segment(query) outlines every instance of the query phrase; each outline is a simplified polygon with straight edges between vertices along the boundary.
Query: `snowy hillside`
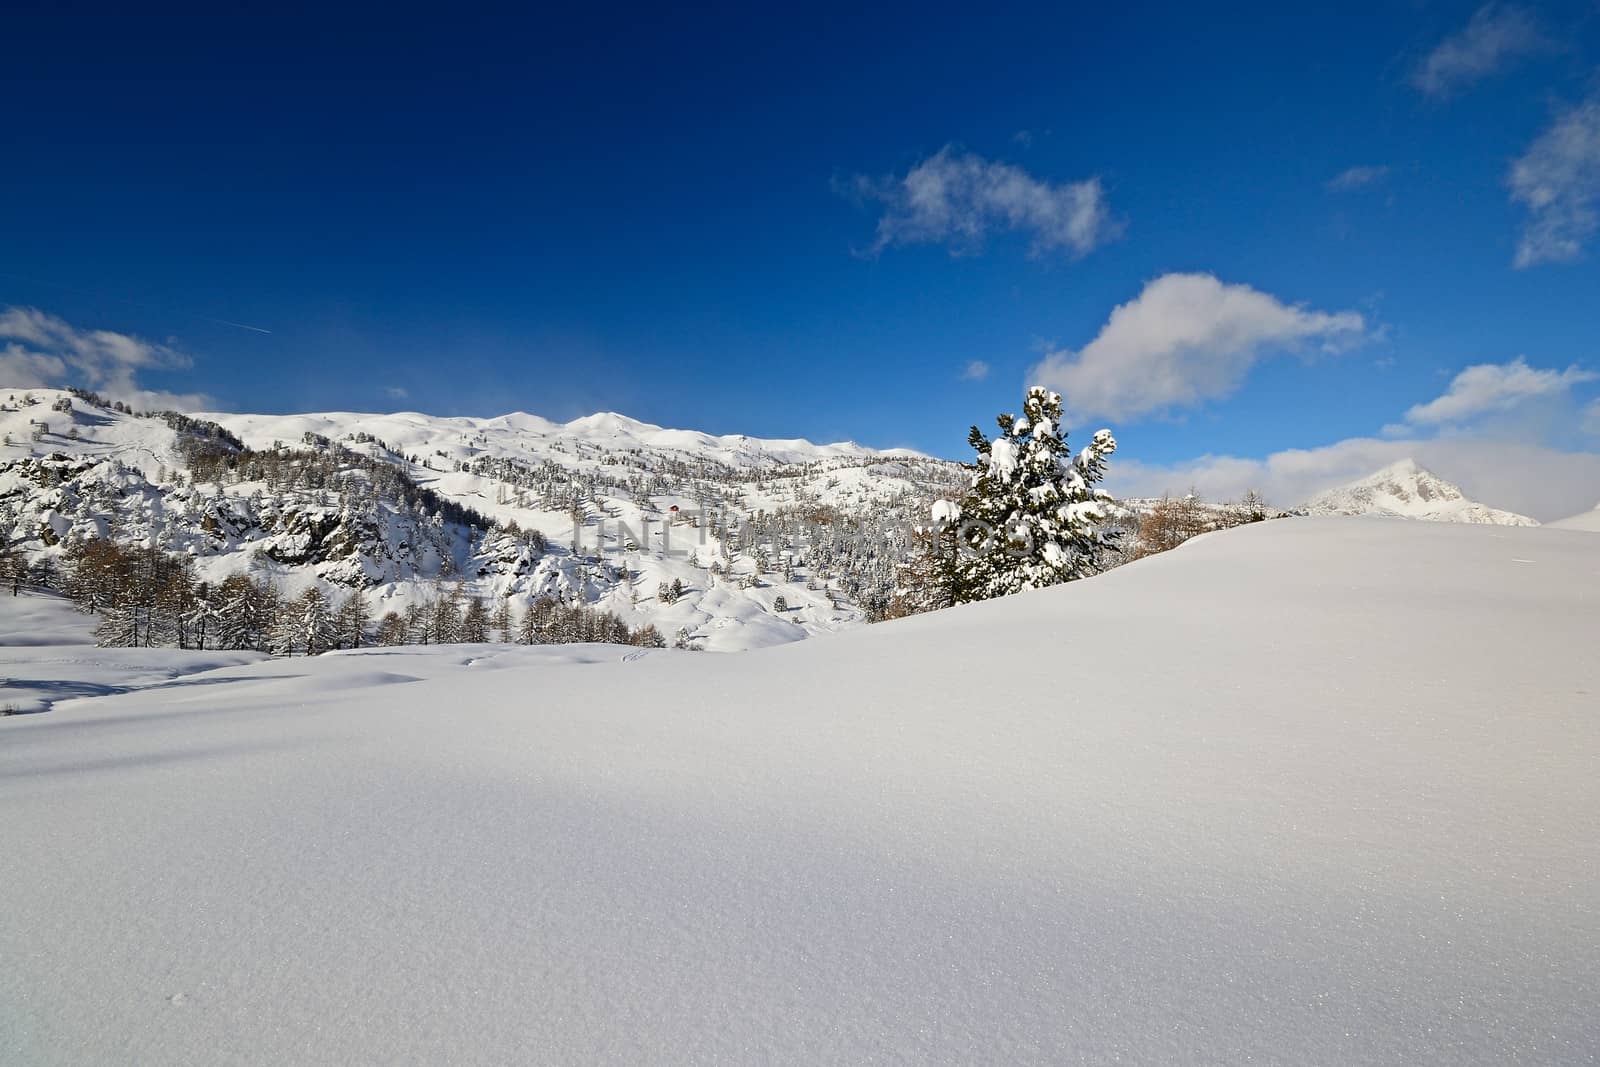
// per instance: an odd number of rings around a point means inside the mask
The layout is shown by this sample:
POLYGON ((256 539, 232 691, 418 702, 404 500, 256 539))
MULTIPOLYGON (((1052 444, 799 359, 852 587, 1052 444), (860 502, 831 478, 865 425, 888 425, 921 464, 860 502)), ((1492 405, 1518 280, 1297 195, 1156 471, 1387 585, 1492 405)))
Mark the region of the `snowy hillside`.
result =
POLYGON ((51 714, 0 719, 0 995, 4 1062, 317 1063, 1582 1063, 1599 1056, 1600 784, 1598 544, 1583 531, 1303 520, 1249 524, 1079 583, 738 657, 614 650, 605 662, 541 663, 507 648, 379 649, 226 668, 155 690, 59 705, 51 714))
POLYGON ((1562 529, 1573 529, 1600 532, 1600 505, 1596 508, 1567 518, 1545 524, 1549 526, 1562 529))
POLYGON ((71 603, 54 594, 32 594, 16 597, 0 594, 0 717, 48 711, 55 703, 109 695, 166 685, 186 676, 265 659, 266 655, 253 652, 193 651, 158 648, 96 648, 91 618, 75 610, 71 603))
POLYGON ((1468 499, 1460 488, 1423 468, 1411 459, 1404 459, 1384 468, 1365 478, 1322 493, 1306 502, 1303 510, 1312 515, 1376 515, 1433 521, 1518 526, 1537 525, 1536 521, 1526 516, 1492 508, 1468 499))
POLYGON ((668 430, 607 413, 558 424, 524 413, 489 419, 443 418, 416 414, 201 415, 185 419, 142 418, 61 391, 0 389, 0 535, 36 561, 57 562, 74 540, 103 536, 137 546, 152 543, 194 560, 197 579, 214 584, 247 573, 293 594, 314 583, 369 600, 372 616, 404 611, 447 590, 521 608, 539 599, 586 605, 700 648, 737 651, 853 627, 884 608, 894 591, 906 526, 961 477, 956 465, 912 453, 668 430))

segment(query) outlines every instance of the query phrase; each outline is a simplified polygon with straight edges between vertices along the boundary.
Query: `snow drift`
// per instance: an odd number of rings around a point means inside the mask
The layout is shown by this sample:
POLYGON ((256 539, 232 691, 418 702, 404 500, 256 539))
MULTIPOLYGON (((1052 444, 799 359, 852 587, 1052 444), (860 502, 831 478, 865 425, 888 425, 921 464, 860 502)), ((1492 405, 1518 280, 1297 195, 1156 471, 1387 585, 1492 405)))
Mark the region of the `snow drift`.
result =
POLYGON ((662 651, 589 663, 526 662, 482 646, 372 652, 228 667, 148 691, 59 705, 51 713, 0 721, 1 1056, 6 1062, 1047 1063, 1078 1062, 1580 1062, 1600 1054, 1593 1009, 1600 997, 1600 717, 1600 542, 1584 531, 1299 519, 1248 525, 1081 583, 730 658, 662 651))

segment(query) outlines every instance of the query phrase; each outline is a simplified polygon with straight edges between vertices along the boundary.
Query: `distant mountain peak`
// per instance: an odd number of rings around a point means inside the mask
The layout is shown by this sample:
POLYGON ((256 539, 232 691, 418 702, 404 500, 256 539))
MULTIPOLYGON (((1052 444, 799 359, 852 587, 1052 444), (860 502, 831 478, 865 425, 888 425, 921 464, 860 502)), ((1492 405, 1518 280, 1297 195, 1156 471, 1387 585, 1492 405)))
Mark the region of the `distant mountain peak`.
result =
POLYGON ((1361 479, 1316 495, 1303 506, 1311 515, 1376 515, 1432 521, 1522 526, 1539 525, 1536 521, 1520 514, 1493 508, 1470 499, 1458 486, 1423 467, 1413 457, 1405 457, 1361 479))

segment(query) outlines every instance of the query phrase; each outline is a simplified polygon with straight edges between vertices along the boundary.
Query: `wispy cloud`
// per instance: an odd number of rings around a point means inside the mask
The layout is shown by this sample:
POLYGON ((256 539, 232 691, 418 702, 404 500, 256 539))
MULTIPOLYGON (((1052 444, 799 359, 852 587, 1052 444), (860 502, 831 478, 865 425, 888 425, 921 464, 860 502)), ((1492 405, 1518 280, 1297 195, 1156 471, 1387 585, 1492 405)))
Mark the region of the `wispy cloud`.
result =
POLYGON ((1600 375, 1572 365, 1561 371, 1530 367, 1522 356, 1503 364, 1481 364, 1468 367, 1456 375, 1442 395, 1428 402, 1412 406, 1405 414, 1406 422, 1415 426, 1434 426, 1462 423, 1485 415, 1505 412, 1530 400, 1566 394, 1574 385, 1600 379, 1600 375))
POLYGON ((1429 96, 1443 98, 1486 78, 1520 59, 1551 50, 1555 46, 1532 13, 1521 7, 1491 3, 1477 10, 1464 28, 1443 40, 1414 69, 1411 80, 1416 89, 1429 96))
POLYGON ((0 384, 20 388, 86 387, 141 409, 200 410, 214 405, 203 393, 178 394, 144 389, 136 379, 141 371, 183 369, 192 365, 189 358, 166 344, 153 343, 115 331, 79 329, 54 316, 34 308, 9 307, 0 314, 0 384))
POLYGON ((1063 252, 1078 258, 1116 236, 1121 226, 1111 216, 1100 178, 1058 183, 1037 178, 1015 165, 993 161, 948 147, 914 166, 904 175, 876 179, 859 175, 840 185, 840 191, 864 201, 884 204, 874 240, 867 251, 875 255, 896 244, 946 244, 955 254, 976 251, 993 231, 1013 231, 1031 236, 1033 255, 1063 252))
POLYGON ((1115 308, 1097 336, 1079 351, 1053 351, 1030 370, 1030 381, 1062 391, 1073 414, 1126 418, 1167 410, 1229 395, 1235 390, 1251 367, 1269 352, 1316 344, 1324 348, 1342 348, 1365 338, 1368 325, 1361 314, 1351 311, 1328 313, 1288 304, 1249 286, 1224 283, 1211 274, 1167 274, 1148 283, 1137 298, 1115 308))
POLYGON ((1386 165, 1361 165, 1348 168, 1328 181, 1325 186, 1331 191, 1342 192, 1355 190, 1383 182, 1389 176, 1391 168, 1386 165))
POLYGON ((1600 89, 1580 104, 1559 115, 1512 166, 1509 178, 1512 200, 1525 206, 1529 214, 1513 263, 1520 269, 1543 263, 1571 262, 1581 256, 1585 244, 1600 228, 1600 89))
POLYGON ((986 379, 989 375, 992 367, 984 360, 973 360, 966 364, 961 375, 963 380, 972 381, 980 381, 986 379))
POLYGON ((405 387, 391 385, 384 387, 382 391, 386 398, 393 400, 402 401, 409 399, 409 392, 405 387))

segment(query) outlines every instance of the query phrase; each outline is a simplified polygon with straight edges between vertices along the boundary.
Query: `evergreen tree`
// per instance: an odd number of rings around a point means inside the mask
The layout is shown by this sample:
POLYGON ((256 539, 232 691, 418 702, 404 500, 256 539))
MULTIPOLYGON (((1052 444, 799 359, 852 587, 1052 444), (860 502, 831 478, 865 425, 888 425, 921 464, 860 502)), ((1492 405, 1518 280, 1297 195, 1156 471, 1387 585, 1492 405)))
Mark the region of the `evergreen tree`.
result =
POLYGON ((220 605, 216 623, 219 648, 268 651, 273 645, 273 637, 280 627, 281 596, 271 585, 254 580, 245 575, 234 575, 225 580, 219 588, 220 605))
POLYGON ((19 593, 26 567, 20 554, 8 544, 0 544, 0 581, 9 586, 11 595, 15 598, 19 593))
POLYGON ((207 582, 198 582, 193 587, 188 606, 181 620, 191 647, 202 650, 216 646, 217 637, 215 624, 220 608, 217 592, 207 582))
POLYGON ((408 639, 422 645, 429 644, 434 634, 433 621, 435 612, 431 603, 419 604, 411 603, 406 606, 404 620, 408 639))
POLYGON ((1109 537, 1098 528, 1107 494, 1095 487, 1116 444, 1109 430, 1100 430, 1076 457, 1071 455, 1061 423, 1061 396, 1034 386, 1028 390, 1021 417, 1004 414, 996 419, 1001 433, 991 441, 975 426, 968 437, 978 456, 971 466, 970 489, 958 510, 941 501, 943 526, 957 526, 951 597, 957 603, 986 599, 1083 577, 1100 571, 1109 537))
POLYGON ((528 645, 540 644, 540 632, 539 619, 535 609, 535 605, 531 605, 523 612, 518 622, 516 639, 518 643, 528 645))
POLYGON ((326 596, 318 586, 312 585, 299 598, 289 616, 291 624, 294 628, 293 642, 303 648, 308 656, 321 654, 334 647, 335 637, 334 614, 326 596))
POLYGON ((460 635, 462 614, 462 602, 463 596, 460 586, 456 585, 445 595, 437 596, 431 605, 433 620, 432 624, 433 640, 437 643, 454 643, 462 640, 460 635))
POLYGON ((467 599, 467 604, 461 620, 459 636, 459 640, 466 643, 486 643, 489 639, 489 615, 480 597, 472 596, 467 599))

